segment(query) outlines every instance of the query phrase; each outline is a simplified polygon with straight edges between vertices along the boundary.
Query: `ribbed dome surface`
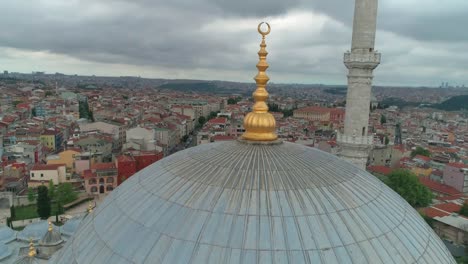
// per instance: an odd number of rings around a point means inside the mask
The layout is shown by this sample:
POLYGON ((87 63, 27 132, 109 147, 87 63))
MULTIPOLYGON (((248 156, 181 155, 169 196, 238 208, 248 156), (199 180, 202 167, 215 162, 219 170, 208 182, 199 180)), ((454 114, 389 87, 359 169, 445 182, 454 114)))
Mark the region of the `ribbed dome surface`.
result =
POLYGON ((55 245, 59 244, 63 242, 63 240, 61 237, 61 233, 54 229, 51 229, 53 230, 47 232, 39 242, 40 245, 50 246, 51 245, 55 245))
POLYGON ((196 263, 419 263, 455 263, 449 252, 437 236, 418 214, 399 196, 373 176, 336 157, 314 149, 291 143, 283 143, 275 145, 255 145, 236 141, 208 144, 178 152, 154 164, 135 175, 114 191, 91 215, 87 216, 75 234, 51 263, 167 263, 171 264, 196 263))

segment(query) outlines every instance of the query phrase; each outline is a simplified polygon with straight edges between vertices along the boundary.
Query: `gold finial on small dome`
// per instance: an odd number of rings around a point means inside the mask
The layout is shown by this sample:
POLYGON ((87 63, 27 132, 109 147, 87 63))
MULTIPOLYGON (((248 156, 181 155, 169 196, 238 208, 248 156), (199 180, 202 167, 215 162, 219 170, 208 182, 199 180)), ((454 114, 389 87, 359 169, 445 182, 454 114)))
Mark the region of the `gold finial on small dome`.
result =
POLYGON ((93 212, 93 207, 91 202, 89 202, 87 210, 88 214, 93 212))
POLYGON ((260 45, 260 49, 258 53, 259 57, 259 61, 256 66, 258 70, 258 74, 254 78, 257 84, 257 88, 253 95, 255 102, 253 109, 244 119, 244 127, 246 131, 242 136, 243 139, 253 141, 273 141, 277 139, 277 135, 275 133, 276 127, 276 123, 273 115, 268 112, 268 108, 266 101, 268 97, 268 93, 266 90, 266 85, 269 79, 265 72, 269 66, 266 60, 268 53, 266 50, 265 36, 269 34, 271 30, 270 24, 263 22, 258 25, 258 31, 262 36, 262 41, 260 45), (265 23, 267 27, 267 31, 263 31, 261 27, 265 23))
POLYGON ((31 257, 35 257, 37 253, 36 250, 34 246, 33 240, 34 239, 30 238, 29 249, 28 256, 31 257))
POLYGON ((48 228, 48 232, 52 232, 53 230, 53 226, 51 221, 49 221, 48 224, 49 225, 48 228))

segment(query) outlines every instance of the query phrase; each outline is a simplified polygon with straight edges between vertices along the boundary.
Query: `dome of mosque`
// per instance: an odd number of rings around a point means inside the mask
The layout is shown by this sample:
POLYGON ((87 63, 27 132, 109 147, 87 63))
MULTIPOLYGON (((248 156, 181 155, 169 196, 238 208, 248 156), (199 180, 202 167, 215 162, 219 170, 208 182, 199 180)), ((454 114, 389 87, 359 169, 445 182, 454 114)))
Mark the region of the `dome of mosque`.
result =
POLYGON ((376 263, 456 263, 441 240, 411 206, 397 194, 374 176, 337 157, 313 148, 278 140, 275 131, 275 121, 269 113, 265 101, 268 96, 265 87, 268 78, 264 71, 269 67, 266 62, 265 37, 269 32, 258 30, 263 36, 257 67, 259 72, 255 79, 258 86, 254 94, 255 102, 252 112, 244 120, 245 133, 240 140, 206 144, 178 152, 159 161, 134 175, 113 191, 100 206, 86 216, 76 232, 52 259, 50 263, 88 264, 161 263, 175 264, 194 263, 376 263))
POLYGON ((51 222, 49 222, 49 226, 48 230, 39 242, 39 245, 44 246, 48 246, 57 245, 63 242, 63 240, 59 231, 55 229, 54 228, 51 222))
POLYGON ((410 205, 375 177, 334 156, 312 148, 291 143, 261 144, 239 141, 206 144, 171 155, 135 175, 114 191, 92 214, 85 218, 79 229, 52 263, 416 263, 451 263, 451 255, 439 238, 410 205))

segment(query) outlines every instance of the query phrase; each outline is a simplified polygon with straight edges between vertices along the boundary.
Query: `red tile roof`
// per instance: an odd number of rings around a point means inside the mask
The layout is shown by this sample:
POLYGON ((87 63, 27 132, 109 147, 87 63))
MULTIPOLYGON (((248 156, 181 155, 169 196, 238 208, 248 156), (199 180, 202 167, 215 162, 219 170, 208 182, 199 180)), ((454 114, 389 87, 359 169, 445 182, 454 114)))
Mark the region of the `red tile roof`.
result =
POLYGON ((456 195, 460 194, 460 192, 454 188, 445 184, 442 184, 435 181, 430 180, 430 179, 420 177, 419 180, 422 184, 429 188, 430 190, 441 194, 448 195, 456 195))
POLYGON ((213 138, 214 141, 224 141, 235 140, 236 138, 235 136, 219 135, 215 135, 213 138))
POLYGON ((386 175, 392 172, 392 169, 388 167, 384 166, 370 166, 366 168, 368 171, 377 173, 381 174, 386 175))
POLYGON ((441 203, 443 204, 438 204, 431 207, 435 208, 448 212, 448 213, 459 212, 462 206, 454 203, 441 203))
POLYGON ((227 118, 223 117, 218 117, 220 118, 214 118, 208 121, 208 123, 213 124, 225 124, 227 122, 227 118))
POLYGON ((91 169, 96 170, 102 170, 111 169, 115 169, 116 167, 114 163, 96 163, 91 166, 91 169))
POLYGON ((463 198, 464 200, 468 200, 468 196, 463 195, 465 194, 460 193, 460 194, 453 195, 440 197, 437 197, 438 200, 445 201, 450 201, 457 200, 463 198))
POLYGON ((52 130, 46 130, 41 134, 44 135, 55 135, 58 133, 56 131, 52 130))
POLYGON ((82 176, 84 179, 93 178, 91 177, 96 177, 96 173, 93 173, 91 170, 87 169, 89 170, 84 170, 82 176))
POLYGON ((429 162, 431 159, 428 157, 420 155, 416 155, 414 158, 414 159, 418 159, 422 160, 426 162, 429 162))
POLYGON ((57 170, 59 167, 66 166, 65 164, 36 164, 32 167, 31 171, 36 170, 57 170))
POLYGON ((333 108, 328 108, 316 106, 308 106, 310 107, 306 107, 295 110, 298 112, 312 112, 325 113, 329 113, 332 109, 333 108))
POLYGON ((135 160, 132 156, 126 155, 122 155, 118 157, 117 156, 117 161, 120 162, 128 162, 135 161, 135 160))
MULTIPOLYGON (((426 208, 423 209, 424 214, 430 218, 447 216, 451 215, 453 213, 457 213, 461 210, 461 205, 454 203, 441 203, 443 204, 439 204, 426 208)), ((461 217, 468 218, 464 216, 463 216, 461 217)))
POLYGON ((448 163, 447 166, 449 166, 462 169, 465 168, 467 168, 468 170, 468 165, 461 163, 448 163))
POLYGON ((450 213, 442 211, 436 208, 430 207, 426 208, 425 207, 423 211, 425 215, 431 218, 438 217, 442 217, 450 215, 450 213))

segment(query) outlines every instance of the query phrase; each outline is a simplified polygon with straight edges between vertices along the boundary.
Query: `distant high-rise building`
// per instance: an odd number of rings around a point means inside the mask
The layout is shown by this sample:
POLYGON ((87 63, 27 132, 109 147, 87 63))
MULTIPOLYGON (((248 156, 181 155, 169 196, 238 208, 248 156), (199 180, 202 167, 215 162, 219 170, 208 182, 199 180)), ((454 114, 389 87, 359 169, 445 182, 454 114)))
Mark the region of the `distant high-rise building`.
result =
POLYGON ((374 48, 376 29, 377 8, 378 4, 378 0, 356 0, 353 26, 352 45, 351 51, 344 54, 344 63, 349 70, 348 79, 348 85, 344 134, 339 133, 337 139, 340 147, 339 156, 361 168, 365 168, 368 159, 368 155, 372 145, 373 137, 368 135, 369 110, 373 74, 373 70, 379 65, 381 54, 376 52, 374 48))
POLYGON ((8 75, 8 71, 6 69, 3 73, 4 75, 8 75))

